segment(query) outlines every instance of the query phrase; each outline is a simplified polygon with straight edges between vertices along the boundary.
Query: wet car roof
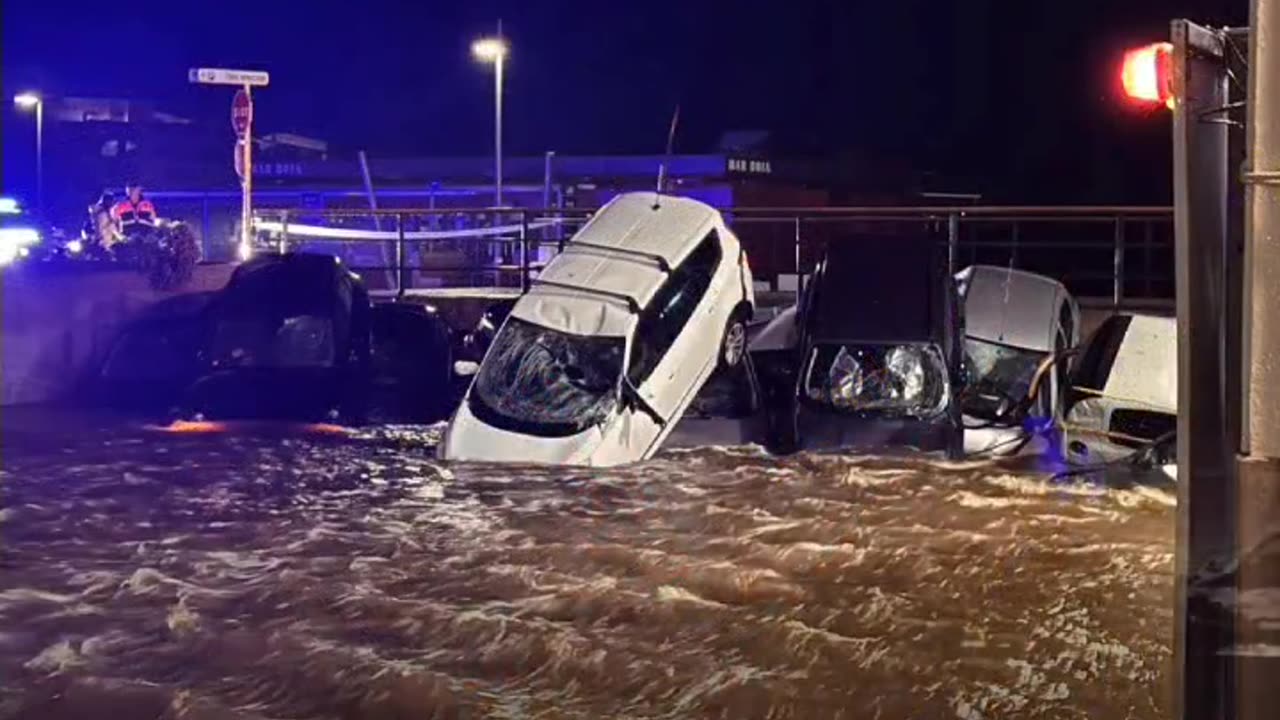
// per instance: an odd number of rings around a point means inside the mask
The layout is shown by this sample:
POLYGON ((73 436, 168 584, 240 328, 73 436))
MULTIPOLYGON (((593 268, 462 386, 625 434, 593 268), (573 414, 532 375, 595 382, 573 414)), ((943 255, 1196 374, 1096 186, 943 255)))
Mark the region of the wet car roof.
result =
POLYGON ((530 291, 515 305, 512 315, 541 325, 573 334, 623 336, 634 322, 634 311, 646 306, 667 277, 667 269, 677 266, 718 223, 719 215, 712 207, 689 199, 645 193, 622 194, 600 210, 538 277, 530 291))

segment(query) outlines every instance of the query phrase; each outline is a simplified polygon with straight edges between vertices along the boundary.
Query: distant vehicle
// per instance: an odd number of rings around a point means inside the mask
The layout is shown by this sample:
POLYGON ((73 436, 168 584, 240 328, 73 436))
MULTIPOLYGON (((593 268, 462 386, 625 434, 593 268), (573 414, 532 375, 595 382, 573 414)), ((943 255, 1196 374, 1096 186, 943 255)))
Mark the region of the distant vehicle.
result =
POLYGON ((1178 384, 1177 365, 1177 329, 1175 318, 1136 314, 1119 314, 1108 319, 1095 331, 1075 364, 1065 419, 1067 458, 1070 462, 1085 465, 1106 463, 1123 459, 1143 450, 1152 452, 1155 463, 1163 466, 1166 474, 1174 474, 1178 384))
POLYGON ((1079 307, 1061 282, 1040 275, 1008 268, 976 265, 956 275, 964 305, 966 387, 961 404, 966 423, 965 444, 967 453, 1013 454, 1020 451, 1047 452, 1049 439, 1035 431, 1052 427, 1061 411, 1060 403, 1065 384, 1065 362, 1045 363, 1050 357, 1062 357, 1079 342, 1079 307), (1032 404, 1029 398, 1042 365, 1045 373, 1032 404))
POLYGON ((878 450, 886 446, 907 446, 924 450, 945 449, 950 457, 962 456, 964 432, 960 416, 962 318, 954 279, 949 275, 939 245, 926 237, 865 238, 831 245, 806 284, 796 310, 779 314, 753 341, 751 351, 772 407, 769 446, 777 451, 852 449, 878 450))
POLYGON ((0 197, 0 267, 10 265, 30 255, 35 247, 42 243, 43 234, 34 219, 24 212, 16 200, 6 197, 0 197))
POLYGON ((747 322, 754 309, 753 281, 743 249, 718 212, 696 200, 634 192, 617 197, 595 214, 543 271, 517 303, 495 337, 462 404, 450 422, 440 449, 445 459, 606 466, 649 458, 659 447, 717 366, 735 367, 744 360, 747 322))

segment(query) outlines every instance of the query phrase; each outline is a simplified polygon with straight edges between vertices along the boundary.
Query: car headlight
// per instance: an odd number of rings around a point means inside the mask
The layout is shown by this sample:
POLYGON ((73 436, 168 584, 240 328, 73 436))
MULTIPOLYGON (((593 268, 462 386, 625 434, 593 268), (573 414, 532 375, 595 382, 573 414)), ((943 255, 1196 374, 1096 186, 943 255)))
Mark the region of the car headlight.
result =
POLYGON ((862 366, 845 348, 841 348, 829 371, 831 397, 836 404, 853 406, 857 401, 858 397, 864 394, 865 376, 862 366))
POLYGON ((924 400, 925 376, 925 368, 922 350, 917 346, 900 346, 892 349, 887 355, 886 364, 891 375, 899 380, 893 389, 905 402, 918 403, 924 400))
POLYGON ((41 238, 39 232, 33 228, 20 227, 16 228, 0 228, 0 265, 9 264, 19 257, 27 255, 31 246, 39 243, 41 238))
POLYGON ((34 228, 21 227, 19 228, 0 228, 0 244, 11 245, 17 247, 23 247, 38 244, 41 238, 40 233, 34 228))
POLYGON ((922 418, 933 417, 945 411, 950 399, 950 387, 945 360, 937 347, 922 345, 896 345, 880 346, 838 345, 815 347, 806 376, 804 392, 808 399, 841 411, 922 418))

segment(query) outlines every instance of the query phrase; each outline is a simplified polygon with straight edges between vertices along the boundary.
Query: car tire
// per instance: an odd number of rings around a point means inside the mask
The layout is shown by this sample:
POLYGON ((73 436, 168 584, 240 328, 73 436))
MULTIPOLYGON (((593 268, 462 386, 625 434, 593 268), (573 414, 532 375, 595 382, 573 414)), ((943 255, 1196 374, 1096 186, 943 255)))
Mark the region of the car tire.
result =
POLYGON ((725 329, 719 354, 719 365, 723 368, 736 368, 743 362, 747 351, 747 331, 745 321, 741 313, 735 313, 729 320, 725 329))

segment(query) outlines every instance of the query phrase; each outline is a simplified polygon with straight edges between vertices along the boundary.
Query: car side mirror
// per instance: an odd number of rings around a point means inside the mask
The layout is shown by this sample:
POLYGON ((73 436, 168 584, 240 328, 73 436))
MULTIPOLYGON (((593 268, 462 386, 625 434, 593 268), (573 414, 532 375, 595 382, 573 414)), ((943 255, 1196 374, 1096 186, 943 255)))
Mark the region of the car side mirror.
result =
POLYGON ((624 405, 640 411, 649 417, 660 427, 664 427, 667 423, 662 417, 642 395, 629 378, 624 376, 621 383, 621 395, 624 405))
POLYGON ((454 374, 459 377, 471 377, 475 375, 479 372, 480 364, 473 361, 460 360, 454 362, 453 367, 454 374))

